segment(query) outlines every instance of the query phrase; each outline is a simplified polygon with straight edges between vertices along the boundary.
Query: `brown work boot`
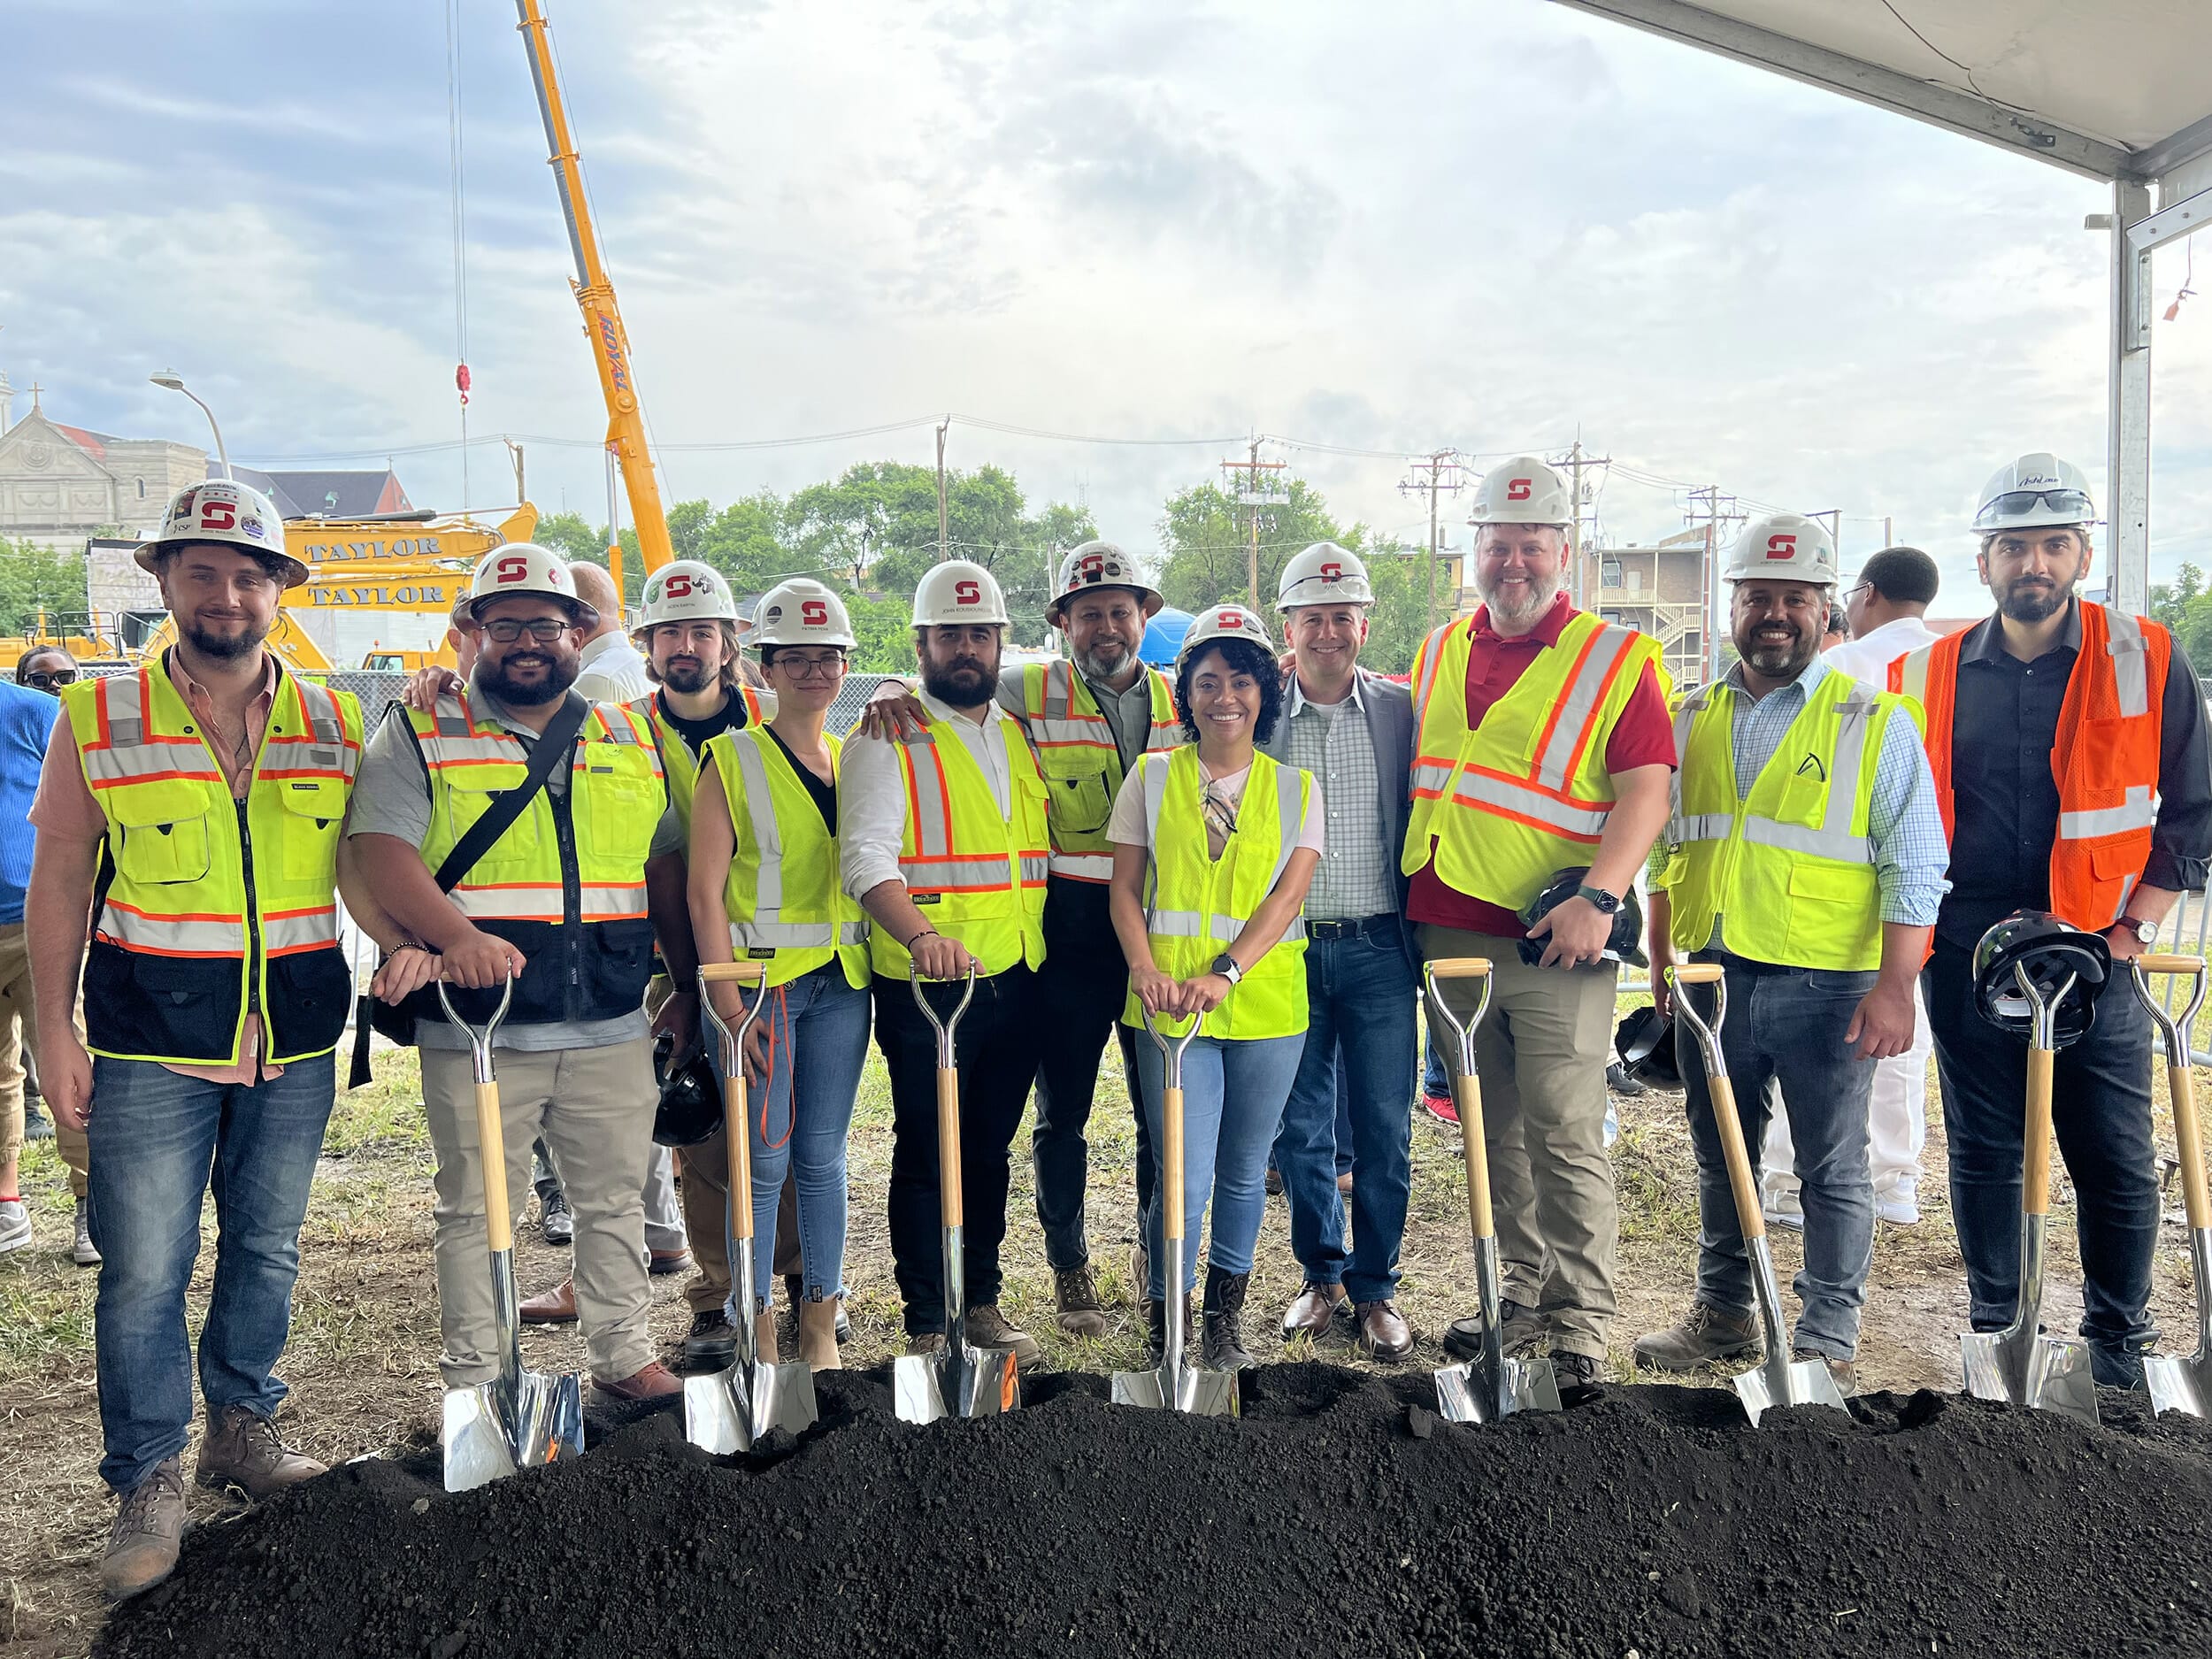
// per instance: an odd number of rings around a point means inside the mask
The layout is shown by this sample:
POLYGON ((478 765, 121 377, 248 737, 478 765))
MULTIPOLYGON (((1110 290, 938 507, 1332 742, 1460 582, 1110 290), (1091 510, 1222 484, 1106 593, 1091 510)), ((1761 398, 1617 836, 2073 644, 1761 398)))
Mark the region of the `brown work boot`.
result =
POLYGON ((1409 1325, 1389 1299, 1358 1305, 1356 1310, 1358 1346, 1373 1359, 1394 1363, 1402 1359, 1413 1349, 1414 1337, 1409 1325))
POLYGON ((326 1471, 325 1464, 286 1448, 271 1421, 247 1407, 233 1405, 211 1418, 198 1451, 195 1478, 196 1484, 209 1489, 236 1489, 257 1502, 326 1471))
POLYGON ((1855 1395, 1856 1391, 1855 1362, 1840 1358, 1802 1347, 1793 1349, 1792 1362, 1818 1361, 1825 1365, 1840 1394, 1847 1400, 1855 1395))
POLYGON ((593 1385, 596 1394, 606 1400, 622 1402, 636 1402, 683 1394, 683 1383, 662 1363, 655 1361, 628 1378, 611 1380, 595 1377, 593 1385))
POLYGON ((929 1356, 943 1353, 948 1346, 946 1335, 941 1332, 911 1333, 908 1338, 905 1352, 908 1356, 929 1356))
POLYGON ((1073 1268, 1055 1270, 1055 1291, 1058 1325, 1071 1335, 1096 1338, 1104 1334, 1108 1325, 1089 1266, 1087 1262, 1073 1268))
POLYGON ((173 1455, 159 1463, 133 1491, 124 1495, 98 1571, 102 1590, 109 1601, 117 1602, 142 1592, 165 1580, 175 1568, 187 1519, 180 1456, 173 1455))
POLYGON ((801 1302, 799 1307, 796 1346, 799 1358, 815 1371, 842 1370, 837 1332, 839 1302, 834 1296, 801 1302))
POLYGON ((1677 1326, 1640 1337, 1633 1346, 1634 1363, 1640 1369, 1685 1373, 1717 1361, 1756 1356, 1763 1350, 1755 1314, 1748 1310, 1726 1310, 1698 1299, 1677 1326))
POLYGON ((780 1362, 777 1326, 777 1315, 771 1305, 759 1311, 755 1319, 756 1356, 758 1363, 772 1364, 780 1362))
POLYGON ((1336 1311, 1348 1304, 1348 1295, 1340 1283, 1321 1283, 1308 1281, 1288 1307, 1282 1319, 1282 1333, 1286 1340, 1302 1332, 1318 1340, 1327 1330, 1336 1311))
POLYGON ((1042 1362, 1043 1353, 1034 1339, 1010 1324, 996 1303, 985 1303, 972 1307, 966 1312, 966 1338, 972 1345, 980 1348, 1010 1348, 1020 1368, 1026 1369, 1042 1362))
MULTIPOLYGON (((1535 1356, 1544 1341, 1545 1325, 1532 1308, 1506 1298, 1500 1305, 1501 1343, 1507 1358, 1528 1358, 1535 1356)), ((1470 1316, 1449 1322, 1441 1342, 1447 1355, 1463 1360, 1480 1357, 1484 1350, 1484 1325, 1479 1316, 1470 1316)))
POLYGON ((518 1305, 519 1321, 526 1325, 547 1325, 576 1323, 579 1317, 572 1278, 565 1278, 554 1287, 526 1299, 518 1305))
POLYGON ((1141 1228, 1139 1235, 1131 1247, 1130 1271, 1136 1311, 1141 1322, 1149 1323, 1153 1303, 1149 1290, 1148 1261, 1146 1244, 1141 1228))

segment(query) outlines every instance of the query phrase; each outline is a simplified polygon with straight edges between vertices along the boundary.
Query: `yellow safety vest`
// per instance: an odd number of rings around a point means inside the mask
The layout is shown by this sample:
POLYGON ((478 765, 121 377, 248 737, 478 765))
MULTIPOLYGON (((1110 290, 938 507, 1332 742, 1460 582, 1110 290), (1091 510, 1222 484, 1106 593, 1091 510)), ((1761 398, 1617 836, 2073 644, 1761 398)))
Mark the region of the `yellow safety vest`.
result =
POLYGON ((1649 664, 1669 688, 1656 640, 1578 611, 1571 614, 1555 645, 1543 649, 1471 732, 1466 721, 1465 682, 1472 641, 1472 622, 1458 619, 1432 632, 1417 655, 1413 678, 1417 726, 1413 803, 1401 864, 1409 876, 1434 862, 1437 875, 1454 890, 1507 909, 1521 910, 1562 868, 1589 864, 1617 797, 1605 762, 1605 741, 1649 664))
POLYGON ((1742 693, 1725 681, 1707 686, 1686 699, 1677 711, 1675 730, 1679 764, 1667 840, 1677 849, 1660 880, 1671 895, 1672 943, 1684 953, 1710 946, 1717 923, 1727 950, 1755 960, 1809 969, 1863 972, 1881 966, 1880 895, 1869 829, 1876 771, 1887 722, 1909 707, 1902 696, 1872 691, 1844 673, 1830 671, 1815 687, 1745 797, 1739 797, 1735 781, 1733 717, 1742 693))
MULTIPOLYGON (((1102 884, 1111 880, 1113 856, 1106 829, 1124 775, 1112 726, 1101 711, 1094 694, 1072 664, 1064 660, 1025 665, 1023 671, 1024 718, 1052 797, 1050 874, 1062 878, 1102 884)), ((1145 666, 1152 708, 1145 753, 1165 753, 1183 744, 1186 737, 1174 709, 1171 686, 1158 670, 1145 666)))
MULTIPOLYGON (((910 896, 937 932, 959 941, 979 961, 980 973, 995 975, 1019 963, 1035 968, 1045 956, 1042 922, 1049 853, 1047 787, 1033 755, 1013 721, 994 704, 987 717, 1000 722, 1010 768, 1010 819, 1001 816, 988 780, 957 734, 938 743, 935 725, 895 742, 908 804, 898 868, 910 896)), ((903 981, 909 976, 910 954, 887 930, 878 926, 870 933, 873 972, 903 981)))
MULTIPOLYGON (((781 986, 838 957, 849 984, 858 989, 868 985, 868 918, 841 887, 838 844, 780 743, 759 726, 717 733, 705 751, 720 779, 737 841, 724 889, 732 946, 739 959, 767 962, 767 987, 781 986)), ((841 757, 841 741, 833 735, 826 740, 834 772, 841 757)))
MULTIPOLYGON (((1237 826, 1217 860, 1210 856, 1202 805, 1202 780, 1195 747, 1184 746, 1167 757, 1147 756, 1141 763, 1148 835, 1147 929, 1156 966, 1177 980, 1202 974, 1235 941, 1277 884, 1294 851, 1312 787, 1310 775, 1256 753, 1237 811, 1237 826)), ((1201 1025, 1205 1035, 1225 1040, 1256 1040, 1293 1034, 1307 1028, 1306 929, 1302 917, 1294 918, 1281 939, 1247 972, 1201 1025)), ((1124 1024, 1142 1025, 1141 1009, 1133 990, 1125 1004, 1124 1024)))
MULTIPOLYGON (((658 738, 671 799, 687 841, 689 834, 692 806, 699 769, 699 756, 693 751, 679 729, 665 718, 657 691, 626 705, 631 711, 648 719, 658 738)), ((741 684, 732 687, 744 711, 743 728, 757 727, 774 718, 777 709, 774 694, 741 684)))
MULTIPOLYGON (((651 723, 619 703, 593 704, 573 746, 567 791, 542 788, 452 889, 451 900, 479 928, 513 942, 527 957, 507 1019, 510 1025, 618 1018, 641 1007, 654 941, 647 911, 644 865, 670 792, 651 723)), ((522 740, 494 720, 480 725, 465 698, 446 695, 431 714, 408 709, 406 716, 427 771, 432 824, 420 854, 432 872, 498 795, 522 784, 530 755, 522 740)), ((419 1018, 443 1019, 436 997, 419 992, 407 1006, 419 1018)))
POLYGON ((78 682, 61 695, 85 778, 107 821, 85 979, 85 1018, 91 1053, 182 1065, 238 1063, 246 1015, 260 1014, 263 1056, 277 1065, 323 1054, 336 1045, 352 999, 350 973, 338 946, 335 885, 337 849, 362 751, 362 715, 352 695, 303 682, 280 666, 274 699, 245 800, 235 800, 204 733, 170 676, 167 654, 132 673, 78 682))

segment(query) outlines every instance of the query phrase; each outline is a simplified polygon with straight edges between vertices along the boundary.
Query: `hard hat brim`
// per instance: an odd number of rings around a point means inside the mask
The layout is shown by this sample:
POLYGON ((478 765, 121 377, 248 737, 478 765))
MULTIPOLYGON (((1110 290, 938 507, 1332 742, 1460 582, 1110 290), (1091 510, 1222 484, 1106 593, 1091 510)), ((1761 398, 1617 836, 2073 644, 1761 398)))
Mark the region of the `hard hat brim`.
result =
POLYGON ((565 604, 569 609, 573 626, 588 628, 596 626, 601 614, 590 604, 572 596, 542 590, 529 590, 509 594, 499 594, 474 596, 468 602, 466 609, 471 620, 482 623, 482 606, 511 598, 543 598, 565 604))
POLYGON ((1146 619, 1155 617, 1164 606, 1164 597, 1156 590, 1133 583, 1101 583, 1055 596, 1047 605, 1045 614, 1047 621, 1058 626, 1064 619, 1065 603, 1086 594, 1118 589, 1139 595, 1146 619))
POLYGON ((636 623, 628 629, 628 637, 634 644, 641 644, 653 628, 681 622, 705 620, 728 622, 741 637, 756 626, 753 621, 741 616, 727 618, 661 618, 636 623))
MULTIPOLYGON (((188 535, 145 542, 134 551, 134 561, 141 569, 158 578, 162 555, 192 545, 202 545, 246 553, 250 557, 259 550, 248 548, 242 543, 204 535, 188 535)), ((287 590, 306 584, 312 575, 308 566, 288 555, 266 554, 281 564, 287 572, 283 585, 287 590)))

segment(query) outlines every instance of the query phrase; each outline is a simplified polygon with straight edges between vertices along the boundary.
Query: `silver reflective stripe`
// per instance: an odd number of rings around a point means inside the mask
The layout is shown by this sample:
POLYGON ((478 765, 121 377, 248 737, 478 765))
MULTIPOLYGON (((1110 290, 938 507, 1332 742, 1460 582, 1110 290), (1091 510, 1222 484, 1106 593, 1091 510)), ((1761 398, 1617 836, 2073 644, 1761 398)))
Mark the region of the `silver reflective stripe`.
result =
POLYGON ((925 730, 917 735, 898 737, 913 793, 914 809, 911 826, 916 852, 921 857, 940 857, 950 853, 949 833, 949 814, 941 769, 931 735, 925 730))
POLYGON ((1732 832, 1734 818, 1729 814, 1701 814, 1681 817, 1670 822, 1667 835, 1671 842, 1678 844, 1706 841, 1726 841, 1732 832))
POLYGON ((102 682, 101 694, 104 699, 111 748, 136 747, 144 744, 144 722, 141 695, 142 681, 137 674, 111 678, 102 682))
POLYGON ((1453 769, 1448 765, 1431 764, 1417 764, 1413 771, 1413 786, 1416 791, 1440 795, 1448 783, 1453 769))
POLYGON ((838 929, 830 924, 803 924, 756 921, 731 924, 730 937, 733 947, 740 949, 827 949, 838 942, 838 929))
POLYGON ((2120 715, 2124 718, 2145 716, 2148 711, 2147 649, 2139 622, 2135 616, 2108 605, 2104 607, 2108 626, 2107 649, 2113 664, 2120 715))
POLYGON ((1112 876, 1113 860, 1111 854, 1065 853, 1055 849, 1049 856, 1049 873, 1065 878, 1093 882, 1109 881, 1112 876))
MULTIPOLYGON (((1665 841, 1678 846, 1688 841, 1723 838, 1726 833, 1724 829, 1717 835, 1707 834, 1682 827, 1692 821, 1705 823, 1710 819, 1686 819, 1683 816, 1683 780, 1685 768, 1678 764, 1670 771, 1670 821, 1663 833, 1665 841)), ((1696 716, 1707 708, 1714 687, 1709 686, 1690 695, 1677 710, 1673 723, 1673 736, 1678 763, 1687 755, 1691 731, 1696 716)))
POLYGON ((1435 629, 1428 637, 1422 653, 1422 674, 1414 695, 1417 733, 1425 718, 1429 702, 1439 670, 1440 661, 1452 629, 1457 624, 1447 623, 1435 629))
POLYGON ((1534 780, 1548 789, 1557 791, 1566 788, 1568 768, 1612 672, 1635 641, 1635 631, 1609 623, 1601 627, 1580 668, 1570 684, 1535 771, 1534 780))
POLYGON ((2112 911, 2111 922, 2116 923, 2124 913, 2129 898, 2139 879, 2136 875, 2131 874, 2123 878, 2119 897, 2112 911))
POLYGON ((2158 801, 2149 786, 2139 785, 2127 787, 2124 803, 2115 807, 2060 812, 2058 833, 2061 840, 2079 841, 2154 827, 2156 819, 2158 801))
POLYGON ((1602 834, 1610 804, 1596 808, 1575 807, 1528 787, 1470 770, 1462 772, 1454 793, 1454 800, 1461 805, 1488 805, 1508 810, 1563 832, 1594 840, 1602 834))
POLYGON ((1201 912, 1186 910, 1154 910, 1148 914, 1147 925, 1148 933, 1169 937, 1202 937, 1205 933, 1204 917, 1201 912))
POLYGON ((1792 825, 1757 816, 1745 818, 1745 841, 1840 862, 1865 864, 1872 863, 1872 843, 1868 836, 1853 833, 1851 828, 1876 703, 1854 694, 1836 704, 1840 716, 1823 821, 1819 826, 1792 825))
MULTIPOLYGON (((1004 856, 971 858, 942 858, 899 862, 902 878, 910 892, 991 891, 1010 889, 1010 860, 1004 856)), ((1019 859, 1022 879, 1031 880, 1041 882, 1046 879, 1047 859, 1025 857, 1019 859)))
POLYGON ((765 761, 757 745, 743 733, 733 733, 732 747, 737 757, 745 795, 748 816, 759 854, 755 897, 755 923, 773 924, 779 922, 783 903, 783 847, 765 761))
POLYGON ((441 696, 437 701, 434 716, 436 735, 442 738, 465 739, 472 735, 471 721, 465 708, 449 697, 441 696))

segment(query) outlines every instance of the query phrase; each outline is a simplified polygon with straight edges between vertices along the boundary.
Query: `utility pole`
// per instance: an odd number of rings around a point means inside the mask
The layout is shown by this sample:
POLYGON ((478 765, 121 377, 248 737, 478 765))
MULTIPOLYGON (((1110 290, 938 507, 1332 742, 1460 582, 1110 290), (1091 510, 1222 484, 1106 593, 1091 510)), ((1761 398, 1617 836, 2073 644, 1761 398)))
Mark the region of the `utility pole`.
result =
POLYGON ((1251 608, 1263 615, 1259 593, 1259 529, 1261 509, 1282 503, 1282 492, 1260 488, 1261 473, 1283 471, 1287 462, 1261 462, 1258 457, 1262 441, 1256 436, 1248 444, 1248 458, 1242 462, 1225 460, 1220 464, 1225 472, 1244 473, 1243 484, 1237 493, 1237 500, 1247 509, 1249 531, 1248 558, 1248 580, 1251 608))
POLYGON ((1702 641, 1707 681, 1719 678, 1721 627, 1717 623, 1724 610, 1719 602, 1719 559, 1717 532, 1721 523, 1740 521, 1747 516, 1738 509, 1736 496, 1722 494, 1717 485, 1688 491, 1685 518, 1694 529, 1701 524, 1704 531, 1704 555, 1702 641))
POLYGON ((1893 528, 1893 517, 1886 514, 1884 518, 1884 545, 1886 549, 1896 545, 1893 528))
POLYGON ((947 442, 950 419, 949 415, 936 428, 936 488, 940 523, 940 533, 937 562, 943 563, 949 558, 949 516, 945 463, 947 442))
POLYGON ((1577 608, 1587 608, 1590 586, 1585 566, 1583 538, 1584 469, 1610 465, 1610 456, 1600 457, 1586 457, 1578 437, 1571 446, 1569 456, 1552 463, 1570 472, 1573 515, 1570 527, 1570 542, 1572 600, 1577 608))
POLYGON ((1441 494, 1457 494, 1463 483, 1457 450, 1443 448, 1409 463, 1412 475, 1398 486, 1402 493, 1416 494, 1425 491, 1429 497, 1430 523, 1425 635, 1438 626, 1438 588, 1440 545, 1439 508, 1441 494))
POLYGON ((502 442, 509 450, 516 481, 518 505, 526 501, 524 447, 512 440, 503 438, 502 442))

